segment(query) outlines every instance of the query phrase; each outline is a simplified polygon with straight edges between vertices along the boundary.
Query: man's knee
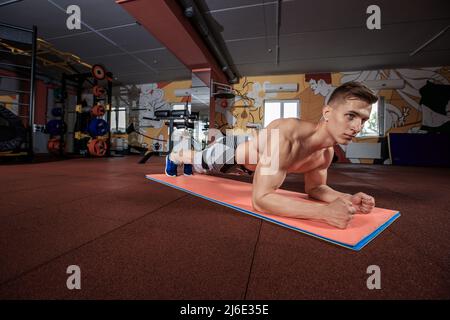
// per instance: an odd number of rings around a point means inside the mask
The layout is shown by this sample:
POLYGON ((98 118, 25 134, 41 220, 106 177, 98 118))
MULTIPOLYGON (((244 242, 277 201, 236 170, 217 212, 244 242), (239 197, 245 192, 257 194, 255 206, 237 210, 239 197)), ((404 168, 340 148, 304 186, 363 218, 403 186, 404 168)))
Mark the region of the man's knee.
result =
POLYGON ((205 151, 194 151, 193 161, 192 163, 194 171, 198 173, 207 173, 208 169, 207 167, 205 168, 203 160, 203 152, 205 151))

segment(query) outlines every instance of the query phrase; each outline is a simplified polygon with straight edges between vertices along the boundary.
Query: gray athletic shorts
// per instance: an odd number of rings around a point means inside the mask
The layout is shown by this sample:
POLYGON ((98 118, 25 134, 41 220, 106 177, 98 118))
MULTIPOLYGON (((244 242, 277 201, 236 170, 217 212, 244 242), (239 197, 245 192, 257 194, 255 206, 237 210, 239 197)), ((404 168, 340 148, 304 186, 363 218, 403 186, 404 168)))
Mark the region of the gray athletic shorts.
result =
POLYGON ((237 164, 235 156, 235 152, 238 145, 249 140, 250 136, 234 136, 226 135, 228 136, 221 137, 201 151, 195 153, 195 155, 193 167, 196 172, 203 173, 229 173, 237 171, 242 171, 245 173, 249 174, 253 173, 246 169, 243 165, 237 164))

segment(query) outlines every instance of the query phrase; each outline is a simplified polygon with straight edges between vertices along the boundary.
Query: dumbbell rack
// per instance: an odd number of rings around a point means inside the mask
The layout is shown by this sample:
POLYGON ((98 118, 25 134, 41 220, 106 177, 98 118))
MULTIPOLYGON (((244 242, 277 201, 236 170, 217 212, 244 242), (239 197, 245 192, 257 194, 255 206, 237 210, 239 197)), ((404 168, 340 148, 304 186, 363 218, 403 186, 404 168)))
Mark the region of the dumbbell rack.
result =
MULTIPOLYGON (((86 125, 91 119, 90 111, 84 110, 83 106, 82 95, 84 90, 83 86, 86 82, 93 87, 99 85, 99 80, 95 79, 91 73, 80 73, 82 74, 64 75, 65 79, 73 81, 77 83, 77 97, 76 118, 74 133, 74 151, 75 153, 87 155, 87 150, 80 148, 81 140, 89 136, 86 131, 86 125)), ((112 90, 112 81, 111 79, 112 75, 110 75, 109 79, 106 80, 107 84, 106 90, 106 94, 104 98, 100 98, 93 95, 93 106, 97 105, 100 101, 104 102, 106 118, 109 127, 111 123, 111 112, 112 90)), ((107 140, 106 138, 107 150, 105 156, 110 156, 111 144, 111 131, 108 129, 107 140)))

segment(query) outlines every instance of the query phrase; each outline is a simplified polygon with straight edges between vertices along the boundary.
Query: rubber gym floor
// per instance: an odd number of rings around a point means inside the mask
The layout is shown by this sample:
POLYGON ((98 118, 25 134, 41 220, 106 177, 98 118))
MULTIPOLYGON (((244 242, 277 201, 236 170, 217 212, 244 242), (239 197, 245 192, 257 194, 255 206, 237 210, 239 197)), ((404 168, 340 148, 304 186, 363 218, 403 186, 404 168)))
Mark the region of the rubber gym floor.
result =
MULTIPOLYGON (((329 171, 328 185, 340 191, 352 193, 363 191, 374 196, 378 207, 400 210, 402 216, 358 253, 258 219, 169 187, 145 179, 145 173, 163 173, 163 158, 151 158, 146 165, 137 164, 139 157, 129 156, 120 158, 96 159, 79 159, 29 164, 0 166, 0 258, 0 299, 305 299, 448 299, 450 295, 450 211, 450 169, 344 164, 333 164, 329 171), (67 267, 75 264, 81 268, 81 290, 67 290, 67 267), (381 272, 381 290, 367 289, 367 267, 378 264, 381 272)), ((303 176, 291 174, 286 180, 282 188, 303 192, 303 176)), ((250 182, 250 177, 228 177, 250 182)))

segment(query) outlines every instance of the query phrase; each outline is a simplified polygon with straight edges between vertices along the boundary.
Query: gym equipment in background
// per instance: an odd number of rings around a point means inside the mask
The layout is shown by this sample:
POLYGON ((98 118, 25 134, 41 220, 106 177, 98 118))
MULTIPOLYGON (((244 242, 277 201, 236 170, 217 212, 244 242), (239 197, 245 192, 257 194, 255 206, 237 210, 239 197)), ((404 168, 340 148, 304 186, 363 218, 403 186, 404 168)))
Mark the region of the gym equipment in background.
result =
POLYGON ((60 139, 61 138, 50 138, 47 144, 47 148, 50 153, 54 154, 58 154, 63 147, 62 143, 60 139))
POLYGON ((26 135, 27 131, 23 125, 21 119, 8 109, 0 105, 0 152, 9 151, 15 151, 20 148, 21 143, 26 140, 26 135))
POLYGON ((0 23, 0 33, 1 37, 0 46, 2 53, 2 58, 0 61, 0 67, 2 70, 0 77, 0 91, 5 92, 10 95, 19 97, 13 101, 9 100, 0 100, 0 105, 4 108, 1 116, 3 124, 0 130, 0 149, 8 152, 0 154, 0 158, 4 156, 10 159, 14 157, 26 159, 28 161, 32 161, 34 155, 33 146, 35 127, 34 121, 35 107, 35 95, 37 40, 37 29, 35 25, 31 29, 0 23), (17 111, 10 114, 5 111, 7 106, 13 106, 17 111))
POLYGON ((101 86, 97 85, 93 87, 92 92, 95 97, 99 98, 103 98, 106 94, 107 93, 106 89, 101 86))
POLYGON ((103 157, 105 155, 108 148, 107 144, 104 140, 100 139, 91 139, 88 143, 88 145, 87 145, 90 155, 99 157, 103 157))
POLYGON ((92 137, 96 137, 105 135, 109 130, 109 124, 104 120, 100 118, 93 118, 90 122, 87 130, 92 137))
POLYGON ((93 77, 97 80, 104 80, 106 77, 106 70, 103 66, 99 64, 96 64, 92 66, 91 73, 93 77))
POLYGON ((140 132, 136 130, 133 123, 132 123, 127 127, 126 132, 128 134, 135 133, 142 136, 152 140, 158 141, 167 142, 167 140, 151 137, 140 132))
MULTIPOLYGON (((169 125, 169 137, 172 137, 173 132, 175 128, 179 129, 184 128, 194 128, 194 121, 198 120, 198 116, 199 116, 198 112, 193 112, 189 113, 187 109, 181 110, 160 110, 154 112, 154 118, 147 117, 143 117, 143 119, 157 121, 165 121, 165 125, 169 125)), ((168 153, 172 152, 173 146, 173 141, 169 138, 169 148, 168 153)))
POLYGON ((111 144, 111 134, 110 130, 111 116, 112 86, 112 81, 113 77, 111 72, 107 72, 102 65, 96 64, 91 67, 91 72, 71 75, 66 75, 66 79, 77 83, 77 105, 75 109, 76 117, 74 132, 74 152, 83 155, 93 154, 86 143, 84 138, 97 138, 102 136, 102 143, 106 143, 106 148, 102 148, 106 152, 97 153, 93 153, 97 156, 110 156, 111 144), (85 82, 92 86, 90 92, 93 96, 93 107, 89 108, 82 96, 85 91, 85 82))
MULTIPOLYGON (((161 110, 155 111, 153 118, 143 117, 143 119, 157 121, 165 121, 165 125, 169 125, 169 136, 171 138, 175 128, 194 128, 194 123, 198 118, 198 112, 193 112, 191 113, 186 109, 183 110, 161 110)), ((148 136, 138 131, 135 127, 133 123, 132 123, 127 127, 126 132, 127 134, 136 133, 147 138, 155 141, 156 142, 160 141, 163 142, 169 142, 169 148, 168 152, 157 151, 146 149, 144 156, 138 163, 142 164, 146 162, 151 156, 158 154, 162 155, 170 153, 173 148, 173 141, 169 138, 169 141, 148 136)))
POLYGON ((52 107, 51 114, 55 117, 62 117, 63 115, 63 108, 61 107, 54 107, 53 109, 52 107))
POLYGON ((58 136, 63 134, 67 132, 67 126, 65 122, 62 120, 54 119, 47 122, 46 127, 46 132, 53 136, 58 136))
POLYGON ((105 115, 106 111, 104 106, 99 104, 98 104, 91 108, 91 114, 96 117, 101 117, 105 115))

